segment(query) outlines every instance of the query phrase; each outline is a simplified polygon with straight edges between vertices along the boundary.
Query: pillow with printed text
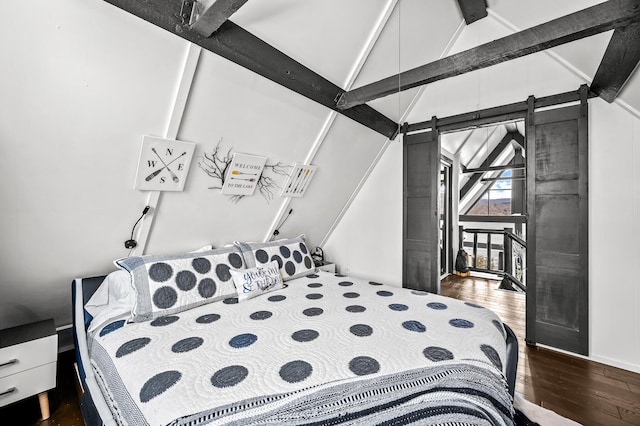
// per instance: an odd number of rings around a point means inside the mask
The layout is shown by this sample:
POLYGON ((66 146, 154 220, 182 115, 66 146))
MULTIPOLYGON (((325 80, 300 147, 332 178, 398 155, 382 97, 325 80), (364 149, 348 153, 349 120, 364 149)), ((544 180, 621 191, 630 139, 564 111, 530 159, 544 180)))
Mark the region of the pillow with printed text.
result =
POLYGON ((279 271, 279 267, 278 262, 274 261, 267 264, 253 268, 242 270, 231 270, 232 277, 237 290, 237 297, 240 302, 285 287, 279 271))

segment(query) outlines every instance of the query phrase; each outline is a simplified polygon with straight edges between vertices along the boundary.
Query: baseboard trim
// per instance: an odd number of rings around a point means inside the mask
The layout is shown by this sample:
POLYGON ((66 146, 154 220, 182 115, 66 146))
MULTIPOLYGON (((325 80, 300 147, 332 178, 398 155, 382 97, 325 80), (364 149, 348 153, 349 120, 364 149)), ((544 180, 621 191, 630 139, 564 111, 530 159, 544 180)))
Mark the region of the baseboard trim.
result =
POLYGON ((640 374, 640 366, 616 360, 606 357, 596 355, 586 356, 567 351, 549 346, 541 344, 536 344, 536 346, 575 357, 599 363, 608 366, 618 368, 632 372, 640 374))

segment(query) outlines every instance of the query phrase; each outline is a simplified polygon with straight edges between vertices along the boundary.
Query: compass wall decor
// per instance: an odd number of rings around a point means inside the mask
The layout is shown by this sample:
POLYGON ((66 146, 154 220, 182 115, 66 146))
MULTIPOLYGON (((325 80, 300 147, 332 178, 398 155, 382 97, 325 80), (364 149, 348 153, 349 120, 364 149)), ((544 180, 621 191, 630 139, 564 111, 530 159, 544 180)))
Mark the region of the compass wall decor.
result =
POLYGON ((194 143, 166 139, 144 135, 139 158, 134 188, 140 190, 173 191, 183 191, 195 147, 194 143))

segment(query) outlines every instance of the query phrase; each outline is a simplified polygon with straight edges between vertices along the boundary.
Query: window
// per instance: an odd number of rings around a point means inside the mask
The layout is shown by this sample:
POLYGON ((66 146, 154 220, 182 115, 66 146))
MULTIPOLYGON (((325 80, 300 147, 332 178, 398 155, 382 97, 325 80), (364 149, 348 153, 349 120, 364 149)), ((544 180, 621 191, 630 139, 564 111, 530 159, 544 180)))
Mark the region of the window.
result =
MULTIPOLYGON (((512 202, 512 179, 501 179, 493 182, 485 192, 469 210, 467 215, 498 216, 508 216, 512 214, 511 208, 512 202)), ((501 173, 500 177, 509 178, 513 175, 511 170, 506 170, 501 173)))

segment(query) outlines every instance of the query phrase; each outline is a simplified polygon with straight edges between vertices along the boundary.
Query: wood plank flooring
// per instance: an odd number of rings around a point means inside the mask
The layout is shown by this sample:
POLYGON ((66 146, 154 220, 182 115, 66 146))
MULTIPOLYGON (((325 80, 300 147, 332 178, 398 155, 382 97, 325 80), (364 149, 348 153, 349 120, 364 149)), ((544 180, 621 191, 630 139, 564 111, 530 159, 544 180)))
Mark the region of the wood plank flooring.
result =
POLYGON ((498 289, 499 282, 475 277, 459 277, 452 274, 441 282, 441 294, 481 305, 494 311, 512 328, 518 338, 519 348, 519 358, 516 385, 516 391, 520 393, 528 400, 584 425, 619 426, 640 425, 640 374, 631 372, 547 349, 527 346, 524 342, 525 330, 525 295, 498 289))
MULTIPOLYGON (((516 388, 526 399, 585 425, 619 426, 640 425, 640 375, 627 371, 541 348, 526 346, 524 342, 525 320, 525 295, 497 289, 499 282, 479 278, 451 276, 442 281, 441 294, 481 305, 493 310, 514 330, 519 342, 519 359, 516 388)), ((73 369, 74 353, 70 351, 60 354, 58 365, 58 386, 50 392, 51 418, 45 421, 39 419, 40 411, 36 396, 0 409, 0 425, 83 426, 75 384, 75 373, 73 369)))

